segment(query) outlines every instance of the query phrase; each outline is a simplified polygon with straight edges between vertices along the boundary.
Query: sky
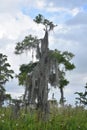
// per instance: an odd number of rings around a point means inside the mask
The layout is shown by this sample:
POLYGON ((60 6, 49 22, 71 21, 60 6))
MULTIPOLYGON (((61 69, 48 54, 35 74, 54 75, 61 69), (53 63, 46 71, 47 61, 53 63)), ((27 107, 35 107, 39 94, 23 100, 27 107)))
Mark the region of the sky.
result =
MULTIPOLYGON (((86 57, 87 49, 87 0, 33 0, 35 1, 29 0, 0 0, 0 53, 2 53, 8 56, 8 61, 11 65, 11 69, 15 70, 15 74, 19 74, 19 66, 24 63, 29 63, 32 59, 31 57, 32 53, 31 51, 26 53, 19 56, 14 54, 16 43, 23 40, 25 36, 31 34, 38 37, 38 38, 42 38, 44 35, 43 27, 35 24, 33 20, 38 14, 41 14, 46 18, 58 25, 49 35, 49 48, 52 49, 57 49, 63 52, 63 51, 67 51, 71 52, 75 55, 72 61, 72 63, 74 63, 76 67, 73 71, 68 72, 66 76, 69 81, 70 81, 69 85, 65 87, 64 92, 68 105, 69 103, 74 104, 76 94, 73 94, 77 91, 84 91, 84 87, 87 81, 87 55, 86 57)), ((9 81, 5 86, 7 93, 11 94, 13 98, 16 98, 20 96, 24 93, 24 89, 23 87, 18 85, 18 81, 14 77, 14 79, 9 81)), ((55 92, 55 99, 56 97, 58 101, 60 97, 60 93, 58 88, 57 91, 52 88, 51 89, 51 93, 55 92)), ((50 99, 51 95, 49 95, 50 99)))

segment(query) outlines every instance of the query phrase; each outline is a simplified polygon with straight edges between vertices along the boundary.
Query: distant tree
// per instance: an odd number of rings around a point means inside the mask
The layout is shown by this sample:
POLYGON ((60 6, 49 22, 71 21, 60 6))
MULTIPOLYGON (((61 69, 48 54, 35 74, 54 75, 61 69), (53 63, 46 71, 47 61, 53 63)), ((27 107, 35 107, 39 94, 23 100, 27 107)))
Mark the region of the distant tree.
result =
POLYGON ((20 54, 27 50, 34 49, 36 50, 36 54, 37 62, 33 63, 32 61, 30 64, 26 65, 22 65, 20 68, 21 72, 19 75, 20 83, 25 84, 26 87, 25 92, 25 96, 28 95, 28 101, 34 103, 37 98, 37 105, 38 109, 44 113, 45 119, 46 121, 46 117, 49 110, 48 101, 48 94, 49 90, 48 88, 48 84, 49 82, 52 86, 56 86, 55 87, 60 85, 60 76, 62 79, 62 74, 59 68, 60 63, 63 63, 65 67, 65 70, 72 70, 74 67, 74 65, 69 62, 73 56, 73 54, 71 53, 65 52, 62 54, 57 50, 50 50, 49 47, 49 43, 48 39, 49 35, 49 32, 55 28, 57 26, 53 24, 54 23, 46 19, 41 15, 39 14, 34 20, 37 24, 41 24, 44 25, 44 29, 45 33, 44 38, 40 39, 36 38, 38 37, 32 37, 34 36, 30 35, 24 38, 25 39, 21 42, 18 42, 15 48, 15 54, 20 54), (70 54, 71 56, 71 57, 69 56, 70 54), (22 76, 21 74, 22 72, 22 76))
POLYGON ((85 92, 77 92, 74 94, 76 94, 80 97, 76 97, 76 99, 80 105, 82 105, 87 106, 87 84, 86 82, 85 88, 85 92))
POLYGON ((5 85, 7 81, 8 83, 9 79, 9 78, 13 78, 12 74, 14 73, 13 70, 9 69, 10 68, 10 64, 8 63, 7 62, 7 56, 2 54, 1 52, 0 55, 0 106, 2 106, 4 101, 8 96, 9 95, 6 95, 5 91, 6 92, 4 84, 5 85))
POLYGON ((19 114, 20 114, 20 110, 23 103, 24 102, 20 99, 11 99, 11 101, 10 105, 12 109, 12 118, 18 118, 19 114))
MULTIPOLYGON (((69 81, 65 78, 66 74, 66 71, 69 71, 74 69, 75 67, 76 66, 72 63, 71 62, 72 58, 74 57, 73 53, 66 51, 63 52, 56 50, 54 51, 53 52, 52 57, 55 57, 58 61, 59 66, 58 64, 59 78, 59 84, 57 85, 60 90, 61 98, 60 97, 60 102, 61 106, 64 106, 64 102, 66 101, 64 97, 64 90, 63 92, 64 87, 68 85, 69 83, 69 81)), ((53 74, 52 73, 52 77, 49 78, 51 78, 50 81, 52 86, 56 86, 54 85, 55 83, 53 79, 55 78, 52 78, 56 76, 53 74)))
POLYGON ((60 86, 59 87, 61 96, 60 101, 61 106, 64 106, 64 104, 66 101, 64 95, 64 90, 63 90, 65 86, 67 86, 69 83, 69 81, 63 77, 62 77, 60 81, 60 86))

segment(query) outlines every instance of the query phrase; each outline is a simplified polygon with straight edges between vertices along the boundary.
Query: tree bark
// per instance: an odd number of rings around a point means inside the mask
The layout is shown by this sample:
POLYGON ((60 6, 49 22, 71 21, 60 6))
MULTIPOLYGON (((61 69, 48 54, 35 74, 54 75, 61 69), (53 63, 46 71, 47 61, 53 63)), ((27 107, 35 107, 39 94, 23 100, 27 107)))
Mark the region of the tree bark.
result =
POLYGON ((61 106, 64 107, 64 98, 63 87, 60 87, 60 91, 61 95, 60 102, 61 106))

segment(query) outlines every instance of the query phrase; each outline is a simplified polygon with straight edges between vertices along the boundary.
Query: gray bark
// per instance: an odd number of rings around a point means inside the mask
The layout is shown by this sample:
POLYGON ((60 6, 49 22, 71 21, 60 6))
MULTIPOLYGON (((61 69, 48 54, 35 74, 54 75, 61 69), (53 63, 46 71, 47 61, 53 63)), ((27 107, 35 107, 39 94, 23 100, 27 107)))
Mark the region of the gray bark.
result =
MULTIPOLYGON (((38 44, 37 46, 37 56, 39 60, 39 61, 35 68, 34 68, 32 73, 31 76, 32 85, 30 93, 30 97, 29 97, 32 103, 35 103, 35 99, 37 99, 37 108, 43 113, 44 113, 43 117, 42 118, 46 119, 44 120, 48 119, 49 108, 48 99, 48 87, 49 77, 51 73, 53 74, 54 72, 55 76, 55 85, 58 85, 58 74, 59 76, 58 69, 58 61, 57 63, 56 59, 53 59, 49 57, 48 41, 48 32, 46 29, 45 34, 44 38, 41 41, 41 49, 38 44)), ((27 88, 26 92, 28 90, 27 88)))

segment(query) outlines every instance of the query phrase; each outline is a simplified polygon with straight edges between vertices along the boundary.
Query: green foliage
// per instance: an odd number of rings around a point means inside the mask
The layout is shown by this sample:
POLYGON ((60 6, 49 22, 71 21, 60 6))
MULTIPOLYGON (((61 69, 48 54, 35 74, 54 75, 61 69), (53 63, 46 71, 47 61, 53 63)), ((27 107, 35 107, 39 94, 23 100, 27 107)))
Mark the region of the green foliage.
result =
MULTIPOLYGON (((73 57, 74 55, 72 53, 68 52, 67 51, 62 53, 61 51, 55 50, 56 51, 51 51, 49 52, 49 56, 54 59, 58 59, 57 60, 60 66, 62 64, 65 68, 65 70, 71 70, 75 68, 74 63, 73 65, 70 61, 73 57)), ((27 74, 32 72, 34 68, 37 64, 39 62, 32 63, 32 62, 28 64, 23 64, 21 65, 19 71, 20 69, 20 72, 18 76, 17 76, 19 80, 19 85, 24 85, 24 80, 25 82, 26 76, 27 74)), ((65 86, 70 82, 68 81, 64 78, 65 74, 65 72, 61 71, 60 84, 60 86, 65 86)), ((51 75, 49 79, 50 79, 50 83, 52 84, 52 82, 55 78, 55 75, 51 75)))
MULTIPOLYGON (((71 61, 74 56, 71 52, 66 51, 62 52, 56 49, 54 51, 50 51, 49 54, 50 57, 58 61, 59 66, 58 70, 59 68, 59 74, 60 72, 59 77, 59 85, 58 86, 60 90, 61 96, 60 100, 60 104, 63 106, 65 101, 63 92, 63 88, 67 85, 69 84, 69 82, 65 77, 66 71, 69 71, 74 69, 75 67, 75 65, 71 63, 71 61)), ((50 76, 52 77, 50 83, 51 81, 51 85, 52 83, 55 78, 54 79, 55 75, 50 76)))
POLYGON ((11 95, 9 94, 5 94, 5 100, 11 100, 11 95))
POLYGON ((62 87, 66 86, 69 82, 69 80, 68 82, 66 78, 65 80, 65 71, 69 71, 74 69, 75 67, 75 65, 71 63, 71 61, 74 55, 70 52, 64 51, 66 52, 62 52, 56 49, 57 50, 51 51, 49 52, 49 56, 52 58, 57 60, 59 65, 59 69, 60 73, 61 73, 59 77, 60 83, 60 88, 62 85, 62 87), (61 66, 62 64, 62 68, 61 66))
POLYGON ((4 86, 7 81, 9 81, 9 78, 13 78, 13 72, 14 74, 13 70, 9 69, 10 68, 10 64, 8 63, 7 62, 7 56, 0 53, 0 105, 1 107, 4 101, 7 97, 6 93, 5 95, 5 90, 4 86))
MULTIPOLYGON (((67 84, 68 86, 69 82, 65 77, 65 71, 68 70, 68 71, 73 69, 75 68, 74 64, 73 64, 70 62, 74 55, 70 52, 64 51, 66 52, 61 53, 63 52, 56 50, 52 51, 49 51, 49 57, 57 60, 59 65, 59 66, 63 65, 62 69, 63 68, 62 70, 61 67, 58 68, 60 72, 59 79, 59 86, 58 86, 60 90, 61 93, 62 91, 61 96, 63 98, 60 98, 61 102, 61 104, 65 101, 63 95, 63 89, 67 84)), ((34 68, 37 64, 39 62, 32 63, 32 62, 28 64, 24 64, 20 66, 20 72, 18 76, 19 84, 19 85, 23 85, 25 86, 26 82, 25 84, 26 80, 26 77, 30 72, 31 74, 34 68)), ((54 87, 55 87, 55 76, 56 78, 55 74, 50 74, 49 81, 50 84, 54 87)), ((31 78, 30 80, 27 82, 30 82, 31 78)))
POLYGON ((56 50, 50 52, 49 55, 53 58, 57 59, 57 60, 59 64, 63 64, 66 70, 73 70, 75 67, 75 65, 70 62, 74 56, 73 53, 66 51, 62 53, 62 52, 56 49, 56 50))
POLYGON ((26 115, 22 109, 20 112, 20 114, 18 118, 12 118, 11 113, 12 113, 12 109, 9 107, 7 108, 1 108, 0 111, 0 130, 87 130, 87 110, 85 110, 79 107, 77 108, 70 108, 68 107, 63 109, 59 108, 54 110, 54 111, 51 112, 50 119, 46 122, 44 122, 40 120, 38 122, 37 117, 37 112, 33 112, 33 113, 34 114, 30 115, 29 111, 26 115))
POLYGON ((14 73, 13 70, 11 70, 9 69, 10 65, 11 64, 7 63, 7 56, 0 53, 0 86, 4 85, 9 79, 9 78, 13 78, 12 74, 14 73))
POLYGON ((54 29, 55 26, 58 26, 56 25, 54 25, 52 21, 48 21, 50 20, 44 18, 43 15, 39 14, 39 15, 35 17, 34 21, 38 24, 41 24, 45 26, 45 30, 46 30, 50 31, 54 29))
POLYGON ((19 69, 20 71, 19 75, 17 75, 19 81, 19 85, 25 85, 26 76, 30 73, 32 73, 32 72, 34 68, 37 64, 39 62, 32 63, 32 62, 28 64, 22 64, 19 69))
POLYGON ((80 105, 82 105, 86 106, 87 104, 87 84, 86 82, 85 91, 86 92, 76 92, 75 94, 79 95, 78 96, 77 98, 76 96, 76 100, 78 100, 80 105))
POLYGON ((61 78, 60 83, 60 87, 63 86, 63 87, 67 85, 68 85, 69 81, 66 81, 68 80, 63 78, 65 77, 61 78))
POLYGON ((22 42, 18 42, 15 48, 15 54, 21 54, 25 52, 23 51, 31 50, 29 49, 36 48, 38 43, 39 43, 39 39, 38 41, 37 37, 33 37, 32 35, 28 35, 30 36, 26 36, 22 42))
POLYGON ((34 20, 37 24, 43 23, 44 19, 44 17, 40 14, 37 16, 36 17, 34 20))
POLYGON ((22 64, 20 67, 20 71, 22 72, 31 73, 36 65, 37 65, 38 62, 34 62, 33 64, 32 62, 30 63, 26 65, 27 64, 22 64))

